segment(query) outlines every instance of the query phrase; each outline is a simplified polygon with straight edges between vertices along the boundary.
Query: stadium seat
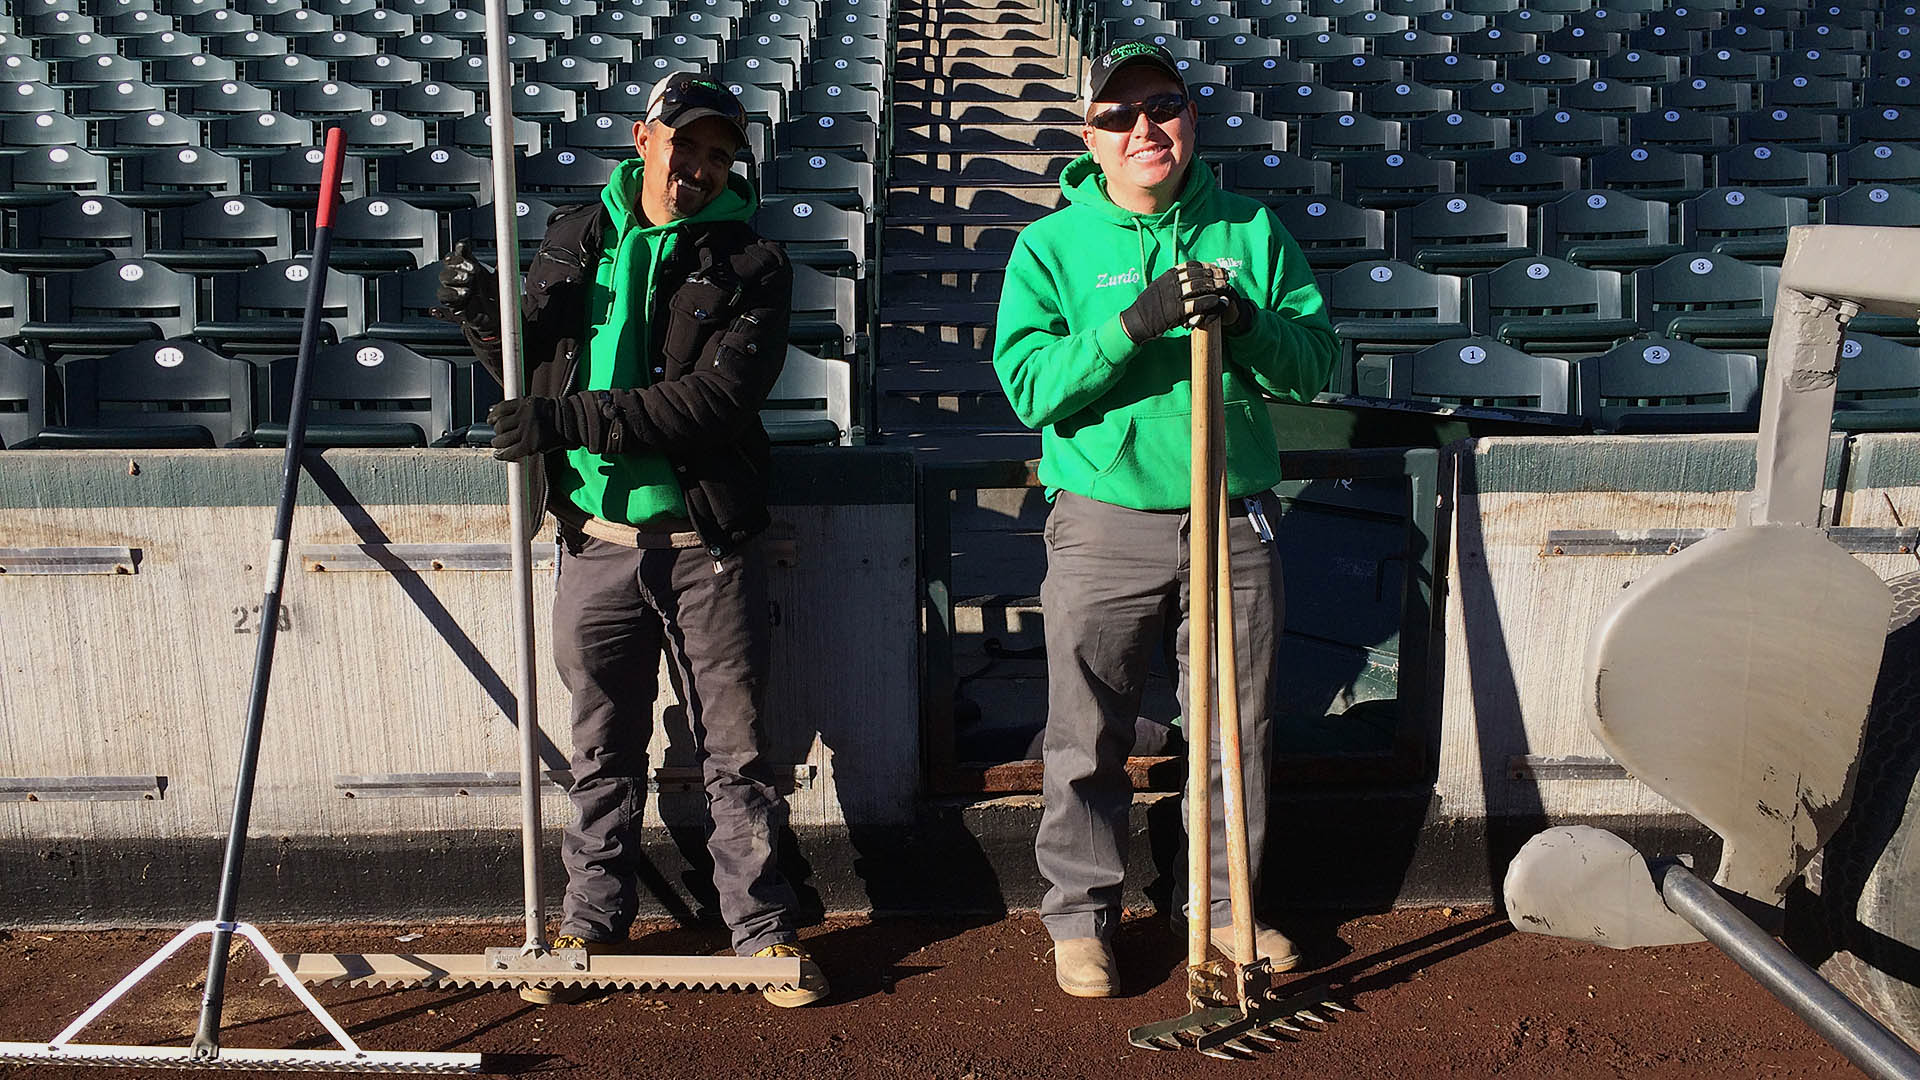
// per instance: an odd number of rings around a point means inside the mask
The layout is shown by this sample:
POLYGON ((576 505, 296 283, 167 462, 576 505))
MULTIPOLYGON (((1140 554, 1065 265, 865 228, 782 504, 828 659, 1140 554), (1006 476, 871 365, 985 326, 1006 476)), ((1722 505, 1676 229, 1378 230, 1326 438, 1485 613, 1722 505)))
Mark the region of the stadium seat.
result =
POLYGON ((1354 264, 1321 277, 1321 290, 1345 359, 1334 375, 1330 389, 1341 393, 1351 386, 1350 373, 1355 358, 1373 354, 1390 354, 1469 334, 1459 278, 1427 273, 1400 261, 1369 261, 1354 264))
POLYGON ((1823 200, 1821 206, 1821 221, 1825 224, 1843 224, 1878 227, 1920 227, 1920 192, 1911 187, 1889 184, 1860 184, 1823 200))
MULTIPOLYGON (((492 135, 492 116, 484 111, 453 120, 449 142, 455 146, 481 156, 491 157, 492 135)), ((532 154, 541 146, 542 130, 539 124, 516 116, 512 126, 512 142, 522 153, 532 154)))
POLYGON ((1776 195, 1817 200, 1840 190, 1828 181, 1829 163, 1826 155, 1783 146, 1743 145, 1715 155, 1714 176, 1718 186, 1757 189, 1776 195))
POLYGON ((1729 117, 1669 108, 1629 117, 1629 137, 1636 145, 1680 151, 1714 152, 1728 145, 1732 138, 1732 124, 1729 117))
MULTIPOLYGON (((352 338, 318 351, 312 362, 306 443, 315 448, 445 445, 453 441, 453 365, 446 359, 423 356, 395 342, 371 338, 352 338)), ((268 378, 271 422, 256 428, 252 438, 262 446, 284 445, 291 406, 295 359, 289 356, 270 364, 268 378)))
POLYGON ((777 155, 767 163, 764 174, 764 189, 767 194, 787 194, 810 195, 844 208, 866 211, 872 215, 876 208, 875 168, 871 163, 855 161, 831 153, 788 153, 777 155))
POLYGON ((761 420, 771 442, 780 445, 839 445, 847 443, 852 427, 853 379, 851 365, 845 360, 817 357, 790 345, 780 374, 761 409, 761 420))
POLYGON ((1620 143, 1620 119, 1604 113, 1586 113, 1568 109, 1557 109, 1543 112, 1519 121, 1521 145, 1532 150, 1554 155, 1590 158, 1602 155, 1620 143))
POLYGON ((1758 359, 1752 354, 1713 352, 1694 343, 1655 336, 1626 342, 1607 352, 1577 360, 1572 367, 1579 412, 1599 430, 1623 434, 1699 431, 1753 430, 1759 415, 1758 359))
POLYGON ((1205 161, 1216 162, 1227 160, 1258 150, 1284 149, 1287 145, 1287 128, 1284 122, 1264 119, 1247 114, 1201 115, 1194 134, 1199 156, 1205 161))
POLYGON ((793 285, 789 337, 796 345, 819 356, 850 358, 860 355, 867 332, 859 314, 857 288, 851 279, 827 274, 804 264, 793 265, 793 285))
POLYGON ((299 46, 304 55, 329 62, 338 77, 348 62, 379 56, 380 42, 372 36, 337 27, 331 32, 303 39, 299 46))
MULTIPOLYGON (((1762 102, 1765 106, 1812 110, 1818 112, 1844 113, 1852 109, 1859 86, 1853 82, 1814 80, 1802 75, 1772 80, 1761 85, 1762 102)), ((1874 96, 1871 83, 1864 101, 1869 105, 1881 103, 1874 96)))
POLYGON ((449 357, 472 357, 471 349, 457 327, 437 314, 440 309, 437 293, 440 264, 436 262, 420 268, 381 276, 372 282, 375 309, 366 331, 367 336, 395 341, 425 354, 449 357))
POLYGON ((1310 264, 1316 271, 1344 267, 1356 262, 1387 259, 1390 255, 1384 211, 1376 208, 1362 208, 1335 199, 1310 197, 1287 197, 1274 200, 1269 204, 1288 231, 1300 245, 1310 264))
POLYGON ((1373 55, 1362 55, 1323 60, 1318 65, 1318 73, 1321 80, 1332 88, 1360 91, 1409 80, 1409 66, 1403 61, 1386 59, 1373 55))
POLYGON ((198 309, 196 279, 143 259, 116 259, 83 270, 49 275, 44 286, 43 318, 28 322, 20 331, 36 356, 58 359, 79 354, 102 355, 144 340, 188 336, 198 309))
POLYGON ((1411 80, 1426 85, 1449 88, 1464 88, 1489 82, 1499 78, 1499 65, 1494 59, 1450 53, 1446 55, 1422 57, 1414 61, 1410 73, 1411 80))
POLYGON ((359 86, 390 93, 427 81, 426 65, 419 61, 387 54, 353 59, 342 66, 341 75, 344 80, 359 86))
POLYGON ((1693 251, 1710 251, 1752 262, 1778 263, 1784 255, 1788 229, 1808 222, 1807 204, 1804 199, 1774 195, 1763 190, 1727 187, 1715 188, 1680 204, 1680 241, 1693 251))
POLYGON ((152 63, 149 81, 156 85, 172 88, 182 88, 229 80, 237 81, 240 77, 239 66, 235 61, 212 54, 195 54, 190 56, 167 58, 152 63))
MULTIPOLYGON (((298 346, 311 277, 309 259, 282 259, 253 269, 217 275, 211 282, 211 317, 194 325, 192 337, 225 354, 278 357, 291 354, 298 346)), ((366 332, 367 319, 363 278, 329 267, 322 297, 319 328, 325 344, 366 332)))
POLYGON ((1755 106, 1754 89, 1751 83, 1696 76, 1690 79, 1662 85, 1657 88, 1658 106, 1664 109, 1676 109, 1709 114, 1731 114, 1749 111, 1755 106))
POLYGON ((1431 158, 1463 158, 1488 151, 1504 149, 1509 143, 1511 134, 1506 120, 1458 111, 1451 111, 1412 122, 1407 125, 1410 148, 1431 158))
POLYGON ((1533 116, 1549 107, 1549 91, 1544 87, 1527 85, 1513 81, 1496 80, 1464 87, 1458 89, 1459 109, 1482 117, 1503 119, 1533 116))
POLYGON ((44 429, 33 442, 41 449, 174 448, 211 448, 239 441, 253 429, 253 366, 244 361, 221 356, 189 340, 144 341, 103 357, 82 357, 57 365, 63 392, 65 423, 44 429))
POLYGON ((1313 69, 1310 65, 1282 57, 1267 57, 1259 60, 1247 61, 1230 66, 1229 85, 1259 93, 1269 89, 1313 81, 1316 77, 1313 69))
MULTIPOLYGON (((1748 113, 1736 117, 1736 133, 1741 142, 1793 146, 1799 149, 1830 153, 1846 148, 1840 136, 1839 117, 1807 109, 1771 108, 1748 113)), ((1862 138, 1856 133, 1856 140, 1862 138)))
POLYGON ((282 92, 279 96, 283 108, 290 113, 316 120, 337 121, 344 117, 363 115, 375 109, 377 104, 374 90, 343 82, 330 81, 322 83, 302 85, 282 92))
POLYGON ((1456 163, 1446 159, 1434 160, 1416 153, 1393 151, 1360 155, 1342 160, 1340 172, 1341 196, 1345 201, 1361 207, 1395 208, 1413 205, 1435 195, 1453 193, 1456 189, 1456 163))
POLYGON ((1771 72, 1770 58, 1762 54, 1721 49, 1708 51, 1691 58, 1688 64, 1691 76, 1703 79, 1728 81, 1743 86, 1763 79, 1771 72))
POLYGON ((1657 147, 1636 146, 1617 148, 1594 158, 1591 163, 1591 185, 1601 190, 1632 195, 1639 198, 1677 201, 1696 196, 1705 190, 1703 157, 1698 154, 1678 152, 1657 147))
POLYGON ((109 187, 110 168, 107 159, 75 146, 31 147, 15 154, 0 155, 0 206, 17 207, 51 204, 71 197, 76 193, 105 194, 109 187))
MULTIPOLYGON (((1200 83, 1189 83, 1187 87, 1189 97, 1195 102, 1202 116, 1220 115, 1234 113, 1251 114, 1260 108, 1260 103, 1251 91, 1235 89, 1223 83, 1204 82, 1200 83)), ((1280 118, 1263 112, 1264 117, 1269 119, 1280 118)))
POLYGON ((1660 335, 1694 341, 1708 348, 1736 348, 1763 349, 1769 333, 1779 271, 1775 267, 1750 265, 1731 257, 1692 252, 1675 255, 1654 266, 1635 271, 1632 283, 1639 326, 1660 335))
POLYGON ((1352 111, 1322 116, 1302 122, 1300 128, 1298 153, 1317 159, 1338 161, 1359 155, 1387 152, 1404 149, 1404 125, 1397 121, 1385 120, 1352 111))
POLYGON ((20 327, 27 321, 29 312, 29 279, 0 269, 0 343, 17 339, 20 327))
POLYGON ((117 258, 136 258, 146 250, 147 232, 143 213, 111 197, 77 193, 42 206, 26 207, 15 212, 14 246, 0 251, 0 268, 41 272, 85 268, 117 258))
POLYGON ((581 94, 569 89, 536 82, 518 82, 512 87, 513 108, 516 119, 524 119, 536 124, 558 124, 574 120, 580 112, 581 94))
POLYGON ((633 128, 636 116, 611 113, 595 113, 586 115, 560 126, 552 135, 553 145, 591 153, 604 157, 620 160, 633 155, 635 151, 633 128))
MULTIPOLYGON (((84 121, 64 114, 40 113, 41 114, 0 116, 0 143, 17 151, 27 149, 58 146, 79 147, 89 142, 88 124, 84 121)), ((0 197, 4 197, 4 186, 0 186, 0 197)))
POLYGON ((1610 56, 1601 62, 1598 76, 1618 82, 1642 85, 1654 85, 1672 82, 1682 76, 1683 64, 1681 57, 1636 49, 1628 49, 1610 56))
POLYGON ((242 270, 293 256, 293 215, 288 211, 245 196, 236 195, 205 199, 193 205, 164 209, 160 214, 160 245, 147 251, 146 258, 172 269, 193 272, 242 270))
POLYGON ((0 449, 18 448, 38 434, 46 426, 48 367, 43 361, 27 356, 0 342, 0 449))
POLYGON ((1920 426, 1920 347, 1901 344, 1878 336, 1849 330, 1842 344, 1834 405, 1834 428, 1852 432, 1873 431, 1911 431, 1920 426))
POLYGON ((1615 271, 1584 268, 1549 256, 1516 259, 1497 269, 1473 276, 1466 283, 1472 330, 1527 352, 1576 353, 1602 351, 1637 332, 1636 320, 1623 313, 1621 275, 1615 271))
POLYGON ((1521 409, 1563 415, 1572 411, 1568 360, 1557 357, 1530 355, 1495 340, 1462 337, 1438 342, 1417 351, 1363 357, 1356 365, 1354 392, 1359 396, 1403 400, 1416 400, 1461 407, 1521 409))
POLYGON ((604 156, 569 147, 556 147, 545 152, 520 159, 516 164, 516 183, 520 191, 542 197, 555 204, 573 203, 595 199, 611 177, 623 156, 604 156))
POLYGON ((791 261, 836 273, 848 270, 855 278, 867 276, 867 228, 865 216, 858 211, 844 210, 818 198, 778 196, 764 199, 753 218, 754 227, 763 237, 785 244, 791 261))
POLYGON ((1437 272, 1462 273, 1499 265, 1531 252, 1526 207, 1498 204, 1477 195, 1438 196, 1395 212, 1395 256, 1422 269, 1437 272))
POLYGON ((1571 193, 1541 208, 1542 253, 1588 268, 1622 270, 1651 265, 1678 253, 1683 249, 1671 239, 1668 204, 1644 200, 1616 192, 1587 190, 1571 193))
POLYGON ((279 111, 250 114, 210 123, 210 145, 242 157, 265 156, 291 149, 314 146, 319 140, 313 121, 295 117, 279 111))
POLYGON ((185 87, 178 91, 180 111, 188 117, 199 120, 222 119, 245 114, 271 111, 275 106, 273 90, 236 80, 224 80, 185 87))
MULTIPOLYGON (((1402 81, 1368 88, 1361 93, 1361 111, 1382 119, 1412 121, 1459 108, 1457 92, 1452 89, 1402 81)), ((1327 112, 1351 110, 1354 106, 1350 104, 1321 110, 1327 112)), ((1273 104, 1270 100, 1262 115, 1273 115, 1273 104)))
POLYGON ((143 113, 165 108, 168 100, 167 89, 136 81, 121 82, 80 87, 73 92, 73 116, 94 119, 102 119, 123 115, 143 113))
POLYGON ((458 149, 434 146, 414 150, 381 159, 376 166, 376 194, 401 198, 414 206, 438 210, 468 209, 493 200, 493 175, 490 161, 458 149))
MULTIPOLYGON (((324 155, 319 147, 288 149, 282 153, 250 159, 246 194, 269 204, 310 212, 317 206, 324 155)), ((338 179, 341 200, 351 201, 367 194, 366 159, 350 151, 343 158, 338 179)))
POLYGON ((1505 204, 1536 205, 1555 200, 1581 187, 1582 166, 1580 159, 1513 149, 1489 151, 1467 157, 1463 160, 1462 185, 1464 190, 1505 204))
POLYGON ((1653 91, 1652 86, 1609 79, 1601 77, 1560 89, 1557 99, 1561 107, 1582 112, 1627 115, 1648 111, 1651 107, 1653 91))
POLYGON ((798 116, 776 126, 775 144, 783 151, 822 150, 835 152, 850 158, 882 164, 878 156, 879 138, 877 126, 865 120, 829 115, 819 116, 798 116))
POLYGON ((562 55, 600 61, 612 64, 626 64, 631 62, 636 54, 636 42, 631 38, 615 34, 599 32, 583 33, 564 43, 562 55))
POLYGON ((371 196, 346 202, 337 209, 332 222, 332 264, 351 273, 374 274, 421 267, 442 257, 439 216, 431 209, 414 206, 397 198, 371 196))
POLYGON ((1225 188, 1264 201, 1292 195, 1330 195, 1334 193, 1333 169, 1330 162, 1312 160, 1281 151, 1251 153, 1223 163, 1221 171, 1225 188))
POLYGON ((386 108, 395 114, 423 121, 451 120, 473 115, 479 110, 478 95, 472 90, 436 80, 423 80, 387 91, 384 96, 386 108))
MULTIPOLYGON (((557 208, 551 203, 528 195, 516 200, 516 236, 519 264, 523 270, 529 265, 544 237, 549 219, 557 208)), ((463 230, 456 224, 456 235, 466 235, 472 238, 476 251, 485 262, 495 263, 499 262, 494 215, 494 204, 488 203, 465 213, 466 226, 463 230)))

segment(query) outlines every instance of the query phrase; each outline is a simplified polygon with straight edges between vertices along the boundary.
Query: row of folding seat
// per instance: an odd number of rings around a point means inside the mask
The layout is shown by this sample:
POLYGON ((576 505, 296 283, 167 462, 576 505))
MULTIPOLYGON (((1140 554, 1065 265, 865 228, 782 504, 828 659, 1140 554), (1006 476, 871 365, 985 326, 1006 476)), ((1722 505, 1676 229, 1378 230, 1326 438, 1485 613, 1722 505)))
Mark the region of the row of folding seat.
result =
MULTIPOLYGON (((1620 433, 1756 429, 1763 361, 1752 353, 1712 351, 1682 340, 1650 336, 1628 340, 1598 354, 1567 357, 1523 352, 1496 339, 1460 337, 1441 341, 1415 351, 1363 358, 1355 369, 1355 397, 1427 402, 1451 407, 1535 411, 1551 415, 1561 426, 1620 433)), ((1843 430, 1911 429, 1920 422, 1920 350, 1869 334, 1850 333, 1844 341, 1834 409, 1834 427, 1843 430)))
POLYGON ((1786 30, 1814 24, 1863 30, 1914 23, 1917 10, 1910 0, 1854 0, 1844 3, 1795 2, 1739 6, 1729 2, 1695 3, 1684 0, 1557 0, 1516 4, 1507 0, 1091 0, 1077 6, 1085 22, 1138 17, 1195 20, 1213 18, 1267 19, 1290 14, 1327 19, 1330 25, 1390 32, 1405 19, 1407 25, 1437 24, 1475 30, 1490 26, 1536 33, 1574 25, 1591 31, 1622 32, 1653 24, 1674 28, 1708 30, 1727 25, 1744 25, 1763 30, 1786 30))
POLYGON ((1865 108, 1910 108, 1920 104, 1920 76, 1898 75, 1856 80, 1811 79, 1801 75, 1757 83, 1700 76, 1667 83, 1623 83, 1601 78, 1564 85, 1546 85, 1503 79, 1444 85, 1408 81, 1346 83, 1311 80, 1258 84, 1241 88, 1189 79, 1189 89, 1206 115, 1247 113, 1265 119, 1302 121, 1325 115, 1356 113, 1389 120, 1415 120, 1456 111, 1496 119, 1520 119, 1558 109, 1622 117, 1674 109, 1735 116, 1775 108, 1802 109, 1844 117, 1865 108))
MULTIPOLYGON (((285 355, 259 362, 224 355, 192 340, 144 340, 108 355, 84 357, 49 366, 0 344, 0 447, 66 449, 283 445, 292 402, 294 359, 285 355)), ((484 420, 487 407, 500 399, 499 387, 471 359, 426 356, 388 338, 348 338, 316 352, 310 372, 307 438, 309 446, 484 446, 492 435, 484 420)), ((781 376, 762 409, 762 418, 775 442, 793 444, 842 443, 851 432, 849 365, 789 348, 781 376)))
POLYGON ((1235 0, 1185 0, 1172 4, 1108 0, 1096 13, 1098 38, 1139 37, 1155 34, 1216 41, 1243 34, 1296 42, 1333 36, 1358 52, 1416 49, 1431 35, 1447 35, 1474 55, 1505 55, 1558 45, 1583 54, 1595 51, 1605 39, 1658 50, 1674 49, 1676 41, 1698 41, 1714 47, 1754 50, 1785 43, 1856 51, 1869 45, 1897 46, 1909 43, 1919 16, 1913 6, 1862 13, 1816 11, 1808 17, 1750 17, 1748 11, 1717 12, 1689 6, 1642 15, 1609 6, 1572 14, 1547 13, 1519 6, 1483 16, 1447 9, 1416 15, 1392 14, 1376 11, 1330 15, 1294 0, 1239 2, 1235 0))
MULTIPOLYGON (((475 4, 398 4, 357 5, 345 12, 338 6, 288 2, 270 5, 170 4, 115 4, 99 15, 86 13, 76 3, 30 3, 24 13, 12 17, 18 34, 41 37, 96 36, 142 36, 172 31, 197 34, 268 33, 289 36, 309 36, 342 30, 390 38, 422 30, 462 37, 484 36, 484 5, 475 4)), ((672 20, 705 31, 707 22, 717 20, 729 31, 760 14, 781 12, 836 26, 866 25, 893 18, 888 5, 880 0, 677 0, 576 0, 567 4, 509 5, 508 29, 515 34, 559 39, 594 29, 593 19, 617 12, 634 18, 672 20)))

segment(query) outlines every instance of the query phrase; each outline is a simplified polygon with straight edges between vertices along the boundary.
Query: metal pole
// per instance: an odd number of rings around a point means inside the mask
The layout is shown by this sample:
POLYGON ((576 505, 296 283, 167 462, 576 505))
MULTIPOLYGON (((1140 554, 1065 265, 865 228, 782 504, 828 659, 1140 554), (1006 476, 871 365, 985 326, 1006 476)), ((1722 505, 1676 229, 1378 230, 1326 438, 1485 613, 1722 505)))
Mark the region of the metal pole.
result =
MULTIPOLYGON (((507 462, 507 478, 515 640, 516 696, 522 807, 522 856, 526 951, 546 950, 542 894, 540 776, 538 753, 537 681, 534 664, 534 639, 529 514, 529 472, 525 461, 507 462)), ((508 27, 505 0, 487 0, 485 8, 491 143, 501 351, 505 392, 510 398, 527 392, 522 375, 517 192, 511 91, 513 70, 507 54, 508 27)))
POLYGON ((1920 1055, 1739 911, 1714 888, 1678 864, 1669 863, 1651 867, 1664 902, 1864 1072, 1877 1080, 1915 1080, 1920 1077, 1920 1055))
POLYGON ((217 897, 203 997, 192 1049, 196 1060, 211 1061, 219 1056, 218 1038, 224 1004, 224 984, 237 908, 239 889, 276 643, 283 582, 304 449, 312 362, 317 350, 331 242, 331 221, 344 149, 343 131, 333 126, 326 135, 308 291, 293 382, 280 489, 266 567, 257 645, 231 815, 217 897))
MULTIPOLYGON (((1191 457, 1189 532, 1189 661, 1186 714, 1189 767, 1188 786, 1188 965, 1190 973, 1207 965, 1210 933, 1211 883, 1210 839, 1211 827, 1210 757, 1214 708, 1214 620, 1217 499, 1213 397, 1219 393, 1213 320, 1192 331, 1190 346, 1191 382, 1191 457)), ((1188 995, 1199 1005, 1192 979, 1188 995)))

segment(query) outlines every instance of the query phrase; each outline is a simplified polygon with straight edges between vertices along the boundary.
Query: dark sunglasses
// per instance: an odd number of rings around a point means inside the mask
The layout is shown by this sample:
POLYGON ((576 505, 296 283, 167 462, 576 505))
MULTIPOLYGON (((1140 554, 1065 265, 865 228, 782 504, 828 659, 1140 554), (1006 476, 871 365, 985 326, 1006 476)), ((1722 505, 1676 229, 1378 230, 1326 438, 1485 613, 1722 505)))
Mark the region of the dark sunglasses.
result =
POLYGON ((659 99, 659 119, 669 124, 686 110, 705 109, 714 111, 742 130, 748 119, 743 105, 734 95, 723 87, 703 81, 684 80, 668 87, 659 99))
POLYGON ((1098 129, 1111 132, 1126 132, 1134 128, 1140 115, 1144 114, 1149 120, 1157 124, 1167 124, 1183 113, 1190 102, 1185 94, 1170 93, 1152 96, 1136 103, 1121 103, 1095 113, 1088 117, 1087 123, 1098 129))

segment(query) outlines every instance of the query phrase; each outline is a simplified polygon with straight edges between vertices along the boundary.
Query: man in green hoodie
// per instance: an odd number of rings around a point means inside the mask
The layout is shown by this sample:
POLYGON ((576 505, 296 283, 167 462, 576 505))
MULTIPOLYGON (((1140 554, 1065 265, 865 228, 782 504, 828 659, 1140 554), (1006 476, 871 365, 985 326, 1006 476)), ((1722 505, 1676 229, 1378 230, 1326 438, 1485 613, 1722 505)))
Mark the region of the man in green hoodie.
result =
MULTIPOLYGON (((1257 874, 1264 848, 1273 660, 1281 610, 1280 579, 1261 497, 1282 478, 1264 397, 1308 400, 1325 385, 1337 350, 1323 304, 1301 251, 1274 216, 1257 202, 1218 189, 1211 170, 1194 162, 1197 110, 1168 51, 1146 42, 1125 42, 1108 49, 1088 68, 1083 135, 1089 152, 1070 163, 1060 177, 1068 205, 1025 228, 1008 260, 993 361, 1017 416, 1043 433, 1039 475, 1054 503, 1045 527, 1049 569, 1041 592, 1049 666, 1049 711, 1043 745, 1045 806, 1036 841, 1038 866, 1051 885, 1041 909, 1055 947, 1057 982, 1075 996, 1111 996, 1119 982, 1110 940, 1120 918, 1132 786, 1125 768, 1150 656, 1160 644, 1180 663, 1179 695, 1186 701, 1187 541, 1190 462, 1190 326, 1217 316, 1225 333, 1223 385, 1226 461, 1250 854, 1257 874)), ((1213 941, 1232 955, 1216 733, 1213 756, 1213 941)), ((1285 935, 1259 926, 1256 946, 1278 971, 1299 960, 1285 935)))
MULTIPOLYGON (((556 517, 558 549, 552 651, 570 698, 574 819, 562 836, 568 883, 556 947, 619 949, 636 915, 641 825, 660 662, 664 650, 698 750, 711 826, 707 841, 721 911, 739 955, 799 957, 804 975, 801 986, 764 992, 776 1006, 804 1005, 826 996, 826 979, 795 939, 795 893, 777 864, 788 810, 768 759, 762 714, 770 655, 766 567, 758 536, 767 525, 768 439, 758 415, 785 359, 792 285, 786 253, 748 226, 758 195, 731 167, 745 140, 746 111, 724 85, 679 73, 658 84, 634 133, 637 158, 619 164, 597 202, 556 212, 525 277, 524 332, 528 387, 490 410, 496 458, 536 458, 536 502, 556 517)), ((439 295, 490 372, 501 378, 497 298, 492 274, 461 244, 446 261, 439 295)), ((521 996, 546 1004, 585 996, 571 988, 531 987, 521 996)))

